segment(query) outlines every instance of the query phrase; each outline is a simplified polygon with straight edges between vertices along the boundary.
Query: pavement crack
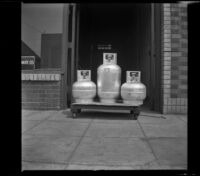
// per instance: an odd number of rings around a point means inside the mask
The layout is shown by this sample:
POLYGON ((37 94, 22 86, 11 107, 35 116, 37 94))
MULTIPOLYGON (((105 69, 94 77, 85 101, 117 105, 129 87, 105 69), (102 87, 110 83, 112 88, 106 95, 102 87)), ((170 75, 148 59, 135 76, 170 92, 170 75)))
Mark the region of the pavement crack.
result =
POLYGON ((164 116, 160 116, 148 115, 141 115, 139 116, 144 116, 157 118, 161 118, 166 119, 166 117, 164 116))
POLYGON ((83 133, 83 134, 80 138, 80 140, 79 140, 77 145, 76 145, 74 149, 68 158, 66 162, 67 164, 65 168, 65 169, 69 166, 70 162, 70 161, 73 157, 75 152, 76 152, 77 149, 84 137, 89 128, 90 127, 93 120, 93 118, 88 125, 83 133))
POLYGON ((187 124, 187 121, 183 120, 181 117, 177 117, 177 118, 186 124, 187 124))
POLYGON ((66 165, 66 163, 64 162, 62 162, 52 161, 53 162, 40 160, 35 161, 37 160, 31 160, 23 159, 22 162, 26 162, 36 164, 55 164, 62 165, 66 165))
POLYGON ((158 160, 158 159, 151 145, 148 140, 148 138, 145 133, 142 127, 142 126, 138 120, 138 125, 139 125, 142 132, 145 137, 143 138, 147 143, 149 145, 150 149, 156 160, 158 160))
MULTIPOLYGON (((31 130, 42 123, 44 121, 48 118, 50 118, 52 115, 53 114, 49 114, 45 119, 39 120, 26 120, 29 121, 41 121, 37 123, 37 124, 30 128, 26 130, 22 133, 22 135, 31 130)), ((23 123, 24 120, 22 119, 21 123, 23 123)), ((55 112, 54 111, 53 116, 55 114, 57 113, 55 112)))

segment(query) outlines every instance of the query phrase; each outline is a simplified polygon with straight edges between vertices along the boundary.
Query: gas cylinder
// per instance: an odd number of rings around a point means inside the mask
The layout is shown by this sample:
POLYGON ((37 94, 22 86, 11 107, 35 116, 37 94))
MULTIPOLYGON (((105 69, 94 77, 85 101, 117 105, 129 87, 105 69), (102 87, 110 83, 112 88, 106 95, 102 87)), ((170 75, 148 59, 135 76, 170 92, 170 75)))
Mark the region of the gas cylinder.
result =
POLYGON ((117 64, 117 53, 103 53, 103 64, 98 67, 97 72, 97 93, 100 99, 100 102, 105 103, 115 103, 115 102, 118 97, 120 93, 121 79, 121 69, 117 64))
POLYGON ((91 81, 91 70, 77 70, 77 82, 74 83, 72 87, 72 94, 74 99, 76 103, 91 103, 96 95, 96 85, 95 83, 91 81))
POLYGON ((123 103, 126 104, 132 105, 134 106, 138 106, 143 104, 143 101, 146 97, 146 87, 142 82, 141 84, 140 78, 141 72, 139 71, 127 71, 126 74, 126 83, 122 84, 121 89, 121 96, 123 99, 123 103))

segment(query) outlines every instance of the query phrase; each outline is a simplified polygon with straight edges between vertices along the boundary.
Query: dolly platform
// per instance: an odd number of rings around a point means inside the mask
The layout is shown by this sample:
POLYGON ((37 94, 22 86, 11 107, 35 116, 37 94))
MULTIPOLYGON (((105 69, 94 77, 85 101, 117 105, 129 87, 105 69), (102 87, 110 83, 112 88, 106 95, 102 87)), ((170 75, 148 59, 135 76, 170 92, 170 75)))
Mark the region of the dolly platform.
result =
POLYGON ((99 109, 103 110, 101 109, 114 110, 130 110, 130 113, 133 114, 133 119, 136 120, 137 120, 138 116, 139 116, 140 112, 139 106, 134 106, 128 105, 121 103, 106 104, 104 103, 94 102, 92 103, 87 104, 81 103, 72 103, 71 106, 72 117, 75 118, 77 114, 81 112, 81 109, 99 109))

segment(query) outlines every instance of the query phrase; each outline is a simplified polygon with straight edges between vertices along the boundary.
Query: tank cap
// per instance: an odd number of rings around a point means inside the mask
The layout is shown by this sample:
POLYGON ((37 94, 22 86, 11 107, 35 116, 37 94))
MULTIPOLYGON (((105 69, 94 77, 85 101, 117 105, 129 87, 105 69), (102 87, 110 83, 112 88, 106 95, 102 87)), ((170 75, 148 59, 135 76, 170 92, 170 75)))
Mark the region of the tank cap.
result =
POLYGON ((139 82, 141 81, 141 71, 127 71, 126 74, 127 78, 126 76, 126 81, 130 83, 139 82))
POLYGON ((103 53, 103 64, 117 64, 117 53, 103 53))
POLYGON ((77 81, 91 81, 91 70, 77 70, 77 81))

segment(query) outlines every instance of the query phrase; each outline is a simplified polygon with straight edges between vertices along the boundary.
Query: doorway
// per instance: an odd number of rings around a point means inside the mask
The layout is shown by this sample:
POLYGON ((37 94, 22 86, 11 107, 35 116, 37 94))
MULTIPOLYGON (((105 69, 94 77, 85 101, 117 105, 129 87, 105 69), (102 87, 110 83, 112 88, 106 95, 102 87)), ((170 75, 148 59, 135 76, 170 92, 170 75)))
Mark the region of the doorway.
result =
MULTIPOLYGON (((108 3, 104 4, 93 4, 75 4, 71 14, 75 15, 69 15, 69 21, 73 18, 72 32, 75 28, 74 36, 72 41, 74 44, 72 50, 75 54, 68 56, 68 63, 71 63, 67 71, 67 75, 70 75, 71 82, 67 84, 70 87, 76 79, 76 69, 90 69, 93 82, 97 83, 97 67, 103 63, 103 52, 113 52, 117 53, 117 63, 122 69, 121 81, 122 85, 126 80, 126 71, 136 70, 137 71, 141 71, 141 82, 145 84, 147 89, 147 96, 142 107, 144 109, 160 111, 161 107, 161 54, 160 30, 161 10, 161 5, 157 4, 143 3, 139 4, 119 4, 115 3, 111 4, 108 3)), ((70 103, 71 101, 71 96, 67 96, 70 103)))
POLYGON ((150 91, 151 85, 151 57, 150 53, 151 47, 151 5, 149 4, 89 4, 80 5, 79 43, 78 58, 78 63, 77 65, 78 69, 90 69, 92 76, 92 81, 97 83, 97 69, 103 62, 103 52, 117 52, 117 63, 122 69, 121 81, 122 85, 126 80, 126 71, 136 70, 141 71, 141 82, 145 84, 147 88, 147 98, 145 99, 143 107, 150 107, 151 97, 150 91))

